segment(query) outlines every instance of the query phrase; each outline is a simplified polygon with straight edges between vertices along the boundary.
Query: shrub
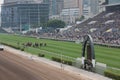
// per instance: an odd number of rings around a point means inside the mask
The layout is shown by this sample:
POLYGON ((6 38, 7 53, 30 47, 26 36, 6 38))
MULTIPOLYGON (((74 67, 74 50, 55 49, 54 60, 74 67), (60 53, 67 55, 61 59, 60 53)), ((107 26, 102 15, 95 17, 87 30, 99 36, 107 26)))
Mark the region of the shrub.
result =
POLYGON ((24 48, 21 48, 21 51, 24 51, 24 48))
POLYGON ((54 61, 61 62, 61 59, 56 57, 52 57, 53 62, 54 61))
POLYGON ((40 57, 44 57, 46 55, 42 53, 39 53, 38 56, 40 57))
POLYGON ((120 74, 115 73, 109 70, 106 70, 104 73, 105 76, 112 78, 116 80, 120 80, 120 74))
POLYGON ((20 49, 20 48, 12 45, 8 45, 11 47, 16 49, 20 49))
POLYGON ((15 46, 5 43, 1 43, 1 44, 11 47, 16 49, 20 49, 20 47, 15 46))
POLYGON ((58 62, 62 62, 64 64, 72 65, 73 62, 68 60, 62 59, 61 61, 61 58, 56 57, 52 57, 52 60, 58 62))
POLYGON ((71 61, 67 61, 68 66, 69 65, 72 65, 73 62, 71 61))

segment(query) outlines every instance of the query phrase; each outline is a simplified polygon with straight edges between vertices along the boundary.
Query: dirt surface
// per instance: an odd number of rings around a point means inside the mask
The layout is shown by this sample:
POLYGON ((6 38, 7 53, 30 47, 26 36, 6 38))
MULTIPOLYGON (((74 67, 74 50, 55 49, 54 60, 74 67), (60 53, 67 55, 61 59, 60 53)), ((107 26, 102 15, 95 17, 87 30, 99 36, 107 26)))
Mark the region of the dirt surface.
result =
POLYGON ((58 68, 56 68, 50 65, 42 63, 43 62, 36 62, 33 60, 28 59, 23 57, 19 55, 13 54, 9 52, 5 51, 0 51, 0 80, 89 80, 82 77, 82 76, 70 73, 66 71, 62 70, 58 68))

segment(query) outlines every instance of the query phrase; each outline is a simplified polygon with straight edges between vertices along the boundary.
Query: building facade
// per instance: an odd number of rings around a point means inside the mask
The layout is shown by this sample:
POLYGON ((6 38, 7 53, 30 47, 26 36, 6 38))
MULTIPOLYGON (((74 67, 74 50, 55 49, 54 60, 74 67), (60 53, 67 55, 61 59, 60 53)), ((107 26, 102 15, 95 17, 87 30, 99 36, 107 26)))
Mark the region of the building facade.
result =
POLYGON ((83 4, 82 6, 83 0, 64 0, 64 9, 70 9, 75 8, 79 8, 79 15, 82 15, 82 11, 84 10, 82 10, 83 4))
POLYGON ((28 28, 30 29, 32 27, 40 27, 40 25, 47 22, 49 18, 49 5, 47 4, 39 3, 41 4, 37 3, 22 3, 18 2, 20 3, 16 2, 18 3, 3 4, 2 6, 1 17, 1 26, 4 27, 10 27, 16 29, 24 30, 28 28))
POLYGON ((21 2, 37 2, 38 3, 39 1, 39 3, 44 1, 43 0, 4 0, 4 4, 8 3, 21 2))
POLYGON ((83 0, 83 15, 87 18, 91 17, 99 13, 99 0, 83 0))
POLYGON ((60 15, 61 19, 62 20, 66 22, 66 24, 71 25, 69 24, 74 24, 76 19, 81 17, 83 12, 81 11, 83 11, 82 8, 82 1, 84 0, 64 0, 64 9, 62 11, 60 15))
POLYGON ((120 3, 120 0, 108 0, 108 4, 111 4, 120 3))
POLYGON ((50 14, 49 13, 50 16, 55 15, 59 15, 63 8, 64 7, 63 2, 65 0, 43 0, 44 3, 48 3, 49 4, 50 14))
POLYGON ((60 19, 66 23, 66 24, 71 25, 69 24, 74 24, 77 18, 81 18, 80 17, 79 13, 80 15, 79 11, 80 13, 79 8, 72 8, 70 9, 63 9, 60 15, 60 19))
POLYGON ((81 6, 81 4, 82 0, 64 0, 64 8, 79 8, 77 7, 81 6))

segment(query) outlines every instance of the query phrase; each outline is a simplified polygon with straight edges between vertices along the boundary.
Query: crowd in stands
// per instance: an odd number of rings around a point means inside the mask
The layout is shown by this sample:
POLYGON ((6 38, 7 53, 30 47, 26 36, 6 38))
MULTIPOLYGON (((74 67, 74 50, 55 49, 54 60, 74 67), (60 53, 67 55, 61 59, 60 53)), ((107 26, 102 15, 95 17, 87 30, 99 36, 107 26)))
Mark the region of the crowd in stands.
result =
POLYGON ((3 30, 1 26, 0 28, 0 33, 7 33, 4 29, 3 30))
POLYGON ((36 34, 36 32, 31 33, 33 32, 31 32, 26 35, 36 35, 43 38, 57 39, 62 40, 75 41, 80 40, 78 41, 83 41, 83 36, 87 35, 85 34, 90 34, 92 37, 94 42, 96 43, 111 44, 120 45, 120 10, 117 10, 113 11, 105 11, 97 15, 92 18, 90 18, 79 24, 77 24, 66 30, 63 31, 45 32, 38 34, 36 34))
POLYGON ((109 44, 113 44, 120 45, 120 10, 116 10, 118 11, 109 12, 107 11, 103 12, 92 18, 90 18, 82 23, 67 30, 57 33, 56 32, 52 33, 46 33, 42 36, 45 37, 46 35, 46 37, 58 39, 65 40, 70 40, 74 41, 79 39, 80 40, 84 39, 82 37, 87 34, 90 34, 93 38, 94 42, 97 42, 109 44))

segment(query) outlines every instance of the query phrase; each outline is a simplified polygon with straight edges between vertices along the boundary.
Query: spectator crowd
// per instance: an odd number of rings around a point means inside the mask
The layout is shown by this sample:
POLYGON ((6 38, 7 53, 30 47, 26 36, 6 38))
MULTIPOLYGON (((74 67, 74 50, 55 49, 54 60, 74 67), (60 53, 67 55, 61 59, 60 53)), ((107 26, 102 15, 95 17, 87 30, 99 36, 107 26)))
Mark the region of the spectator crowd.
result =
MULTIPOLYGON (((93 37, 93 41, 96 43, 109 44, 120 45, 120 10, 117 10, 113 11, 105 11, 97 15, 92 18, 90 18, 86 20, 79 24, 76 24, 70 28, 66 30, 62 31, 46 32, 41 33, 43 34, 39 33, 41 34, 36 34, 34 31, 34 34, 38 36, 38 37, 54 39, 65 40, 71 41, 75 41, 80 40, 78 41, 83 41, 83 36, 87 35, 85 34, 89 34, 93 37)), ((33 36, 33 33, 32 34, 33 36)))
POLYGON ((69 40, 73 41, 80 40, 82 41, 83 38, 82 37, 87 34, 90 34, 93 38, 94 42, 97 42, 109 44, 113 44, 120 45, 120 10, 116 10, 118 11, 113 11, 111 12, 105 11, 92 18, 90 18, 82 23, 74 26, 67 30, 58 32, 57 34, 57 32, 51 33, 47 33, 43 34, 43 37, 47 37, 52 38, 63 40, 69 40))

